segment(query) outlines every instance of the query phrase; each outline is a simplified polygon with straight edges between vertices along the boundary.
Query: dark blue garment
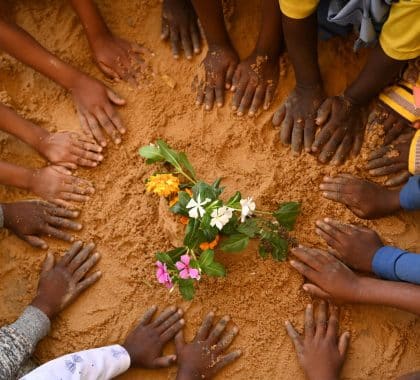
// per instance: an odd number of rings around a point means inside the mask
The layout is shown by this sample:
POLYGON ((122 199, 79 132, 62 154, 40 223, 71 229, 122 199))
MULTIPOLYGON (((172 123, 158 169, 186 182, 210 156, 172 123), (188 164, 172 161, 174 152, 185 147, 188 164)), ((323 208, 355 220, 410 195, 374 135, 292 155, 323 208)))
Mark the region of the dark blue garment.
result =
POLYGON ((400 193, 400 204, 403 209, 408 210, 420 210, 420 176, 412 176, 409 180, 405 186, 402 189, 400 193))
POLYGON ((420 254, 411 253, 391 246, 384 246, 377 251, 372 261, 372 267, 375 274, 384 279, 396 281, 403 281, 418 284, 420 284, 420 254))

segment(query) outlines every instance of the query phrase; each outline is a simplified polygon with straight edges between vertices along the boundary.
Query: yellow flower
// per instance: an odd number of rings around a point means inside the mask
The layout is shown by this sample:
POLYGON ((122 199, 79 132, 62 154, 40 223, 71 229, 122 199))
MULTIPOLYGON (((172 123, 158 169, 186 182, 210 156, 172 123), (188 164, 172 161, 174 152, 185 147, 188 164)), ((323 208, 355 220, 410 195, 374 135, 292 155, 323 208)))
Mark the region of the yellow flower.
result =
POLYGON ((167 197, 174 193, 179 192, 179 185, 180 183, 178 178, 171 174, 158 174, 150 177, 146 185, 146 189, 148 192, 152 192, 160 196, 167 197))

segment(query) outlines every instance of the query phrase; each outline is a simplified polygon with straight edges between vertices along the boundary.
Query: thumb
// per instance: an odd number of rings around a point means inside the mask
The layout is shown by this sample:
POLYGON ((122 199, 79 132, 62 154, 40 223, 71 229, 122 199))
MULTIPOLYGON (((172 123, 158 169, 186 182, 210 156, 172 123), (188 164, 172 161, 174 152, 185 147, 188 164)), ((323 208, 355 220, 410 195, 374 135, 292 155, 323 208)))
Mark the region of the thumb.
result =
POLYGON ((349 344, 350 338, 350 334, 349 332, 345 332, 339 337, 338 348, 339 352, 342 358, 346 355, 349 344))
POLYGON ((55 261, 54 256, 51 252, 49 252, 46 257, 43 263, 41 271, 41 276, 45 275, 53 268, 54 264, 55 261))
POLYGON ((318 110, 316 120, 315 120, 317 125, 324 125, 328 119, 332 109, 332 98, 327 98, 322 104, 318 110))
POLYGON ((178 353, 184 348, 185 342, 183 332, 183 330, 181 330, 176 334, 175 339, 175 344, 177 353, 178 353))
POLYGON ((26 235, 22 236, 22 239, 32 246, 38 248, 43 249, 47 249, 48 247, 47 243, 42 239, 38 237, 31 235, 26 235))
POLYGON ((176 355, 169 355, 167 356, 160 357, 156 358, 153 362, 154 367, 155 365, 155 368, 165 368, 175 363, 177 358, 176 355))
POLYGON ((317 286, 313 284, 304 284, 303 287, 304 290, 313 296, 324 299, 329 299, 331 298, 330 294, 327 293, 317 286))
POLYGON ((122 98, 120 97, 114 92, 108 88, 106 89, 108 97, 114 104, 122 106, 123 105, 125 105, 126 101, 122 98))

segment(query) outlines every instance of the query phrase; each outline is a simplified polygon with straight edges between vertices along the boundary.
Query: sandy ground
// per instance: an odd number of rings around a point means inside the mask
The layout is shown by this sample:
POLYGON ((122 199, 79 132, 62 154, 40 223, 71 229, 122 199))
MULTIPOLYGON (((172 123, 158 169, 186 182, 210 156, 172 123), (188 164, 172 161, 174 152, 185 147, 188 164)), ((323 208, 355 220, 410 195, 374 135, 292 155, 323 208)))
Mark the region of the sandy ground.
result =
MULTIPOLYGON (((150 64, 156 74, 145 79, 138 89, 130 89, 128 85, 108 83, 129 102, 120 112, 128 130, 121 147, 109 147, 104 163, 95 170, 78 170, 77 174, 94 181, 97 192, 83 208, 81 219, 85 227, 78 237, 86 241, 94 240, 103 256, 99 266, 104 274, 100 281, 54 321, 51 334, 38 347, 35 355, 42 363, 64 353, 122 341, 137 319, 152 304, 178 304, 186 310, 187 334, 191 338, 202 317, 208 310, 215 310, 218 315, 229 314, 240 328, 240 334, 233 345, 244 350, 243 358, 223 372, 218 378, 241 379, 303 379, 296 357, 283 326, 284 319, 290 319, 302 327, 302 313, 309 299, 301 289, 302 279, 289 265, 259 258, 253 245, 241 255, 218 254, 230 273, 226 279, 204 279, 193 302, 183 302, 176 293, 170 296, 154 279, 154 251, 169 248, 166 235, 159 228, 158 199, 145 194, 144 181, 154 169, 145 165, 137 154, 138 147, 162 137, 172 145, 187 152, 200 177, 209 181, 222 176, 229 193, 239 189, 245 195, 254 196, 260 208, 271 209, 280 201, 299 200, 303 202, 303 210, 295 234, 301 244, 323 246, 313 229, 316 218, 330 216, 346 221, 360 222, 344 207, 323 199, 317 188, 324 174, 337 172, 336 168, 318 165, 312 156, 291 157, 290 149, 280 145, 277 130, 272 128, 270 120, 273 111, 293 86, 293 73, 286 59, 276 102, 271 110, 254 119, 240 119, 231 114, 230 106, 208 113, 195 108, 190 86, 205 53, 191 62, 174 62, 169 48, 160 42, 160 3, 156 0, 100 1, 101 9, 112 30, 126 38, 143 43, 156 54, 150 64), (160 78, 166 74, 178 83, 173 90, 160 78)), ((416 316, 384 307, 347 306, 342 308, 342 328, 352 331, 351 347, 343 374, 344 379, 386 379, 420 367, 420 324, 416 316)), ((50 130, 78 130, 79 126, 71 98, 54 83, 5 55, 0 55, 0 99, 12 105, 23 115, 50 130)), ((102 80, 103 76, 94 65, 80 24, 65 1, 25 1, 16 1, 14 16, 18 22, 54 53, 102 80)), ((0 234, 0 324, 11 323, 35 294, 39 268, 44 257, 44 252, 33 249, 6 232, 0 234)), ((352 80, 363 63, 364 55, 356 56, 351 51, 352 43, 339 40, 322 43, 321 62, 328 91, 337 94, 352 80)), ((413 250, 419 250, 419 213, 382 219, 367 225, 378 230, 386 242, 413 250)), ((240 1, 232 21, 232 39, 243 58, 252 49, 258 30, 257 1, 240 1)), ((31 167, 44 165, 43 161, 25 145, 9 137, 2 136, 0 147, 2 159, 31 167)), ((131 370, 120 379, 174 379, 176 368, 154 372, 131 370)), ((0 187, 0 200, 28 199, 31 195, 15 189, 0 187)), ((363 175, 363 162, 362 158, 348 164, 342 170, 363 175)), ((67 245, 51 240, 51 248, 62 253, 67 245)))

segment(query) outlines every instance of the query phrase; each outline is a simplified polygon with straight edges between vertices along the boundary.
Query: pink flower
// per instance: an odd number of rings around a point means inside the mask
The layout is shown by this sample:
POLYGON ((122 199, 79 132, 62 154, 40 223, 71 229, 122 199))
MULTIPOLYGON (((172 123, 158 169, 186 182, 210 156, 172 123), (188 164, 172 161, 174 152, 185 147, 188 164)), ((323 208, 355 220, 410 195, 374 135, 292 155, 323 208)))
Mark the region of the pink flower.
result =
POLYGON ((190 261, 190 257, 187 255, 182 255, 180 259, 175 265, 176 267, 180 272, 179 274, 181 279, 188 279, 190 278, 198 280, 200 279, 200 273, 198 269, 192 268, 189 265, 190 261))
POLYGON ((173 286, 172 280, 167 270, 167 268, 166 264, 159 261, 156 262, 157 267, 156 276, 159 283, 164 284, 170 290, 173 286))

